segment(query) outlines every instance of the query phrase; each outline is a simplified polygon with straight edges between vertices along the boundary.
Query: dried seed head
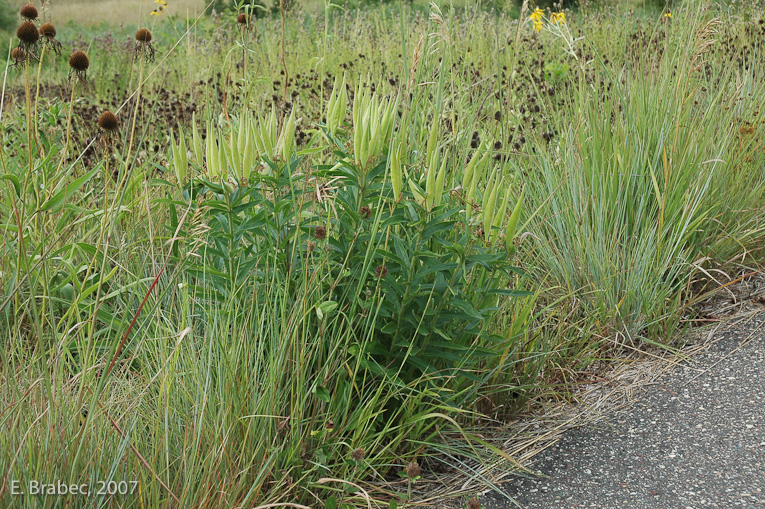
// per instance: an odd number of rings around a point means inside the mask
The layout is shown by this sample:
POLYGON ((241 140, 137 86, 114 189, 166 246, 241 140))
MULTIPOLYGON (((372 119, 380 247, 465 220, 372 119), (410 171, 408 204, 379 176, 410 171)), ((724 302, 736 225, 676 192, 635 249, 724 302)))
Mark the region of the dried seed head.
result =
POLYGON ((362 206, 359 212, 360 216, 364 219, 369 219, 371 216, 371 211, 369 207, 367 206, 362 206))
POLYGON ((11 55, 12 59, 17 62, 22 61, 26 58, 26 53, 24 49, 20 47, 16 47, 12 49, 11 55))
POLYGON ((237 17, 237 23, 241 25, 243 25, 247 24, 248 20, 247 19, 247 15, 244 13, 240 13, 237 17))
POLYGON ((57 34, 56 29, 52 23, 47 22, 42 25, 39 30, 39 35, 49 38, 55 38, 57 34))
POLYGON ((357 448, 351 453, 351 457, 354 461, 359 462, 363 460, 365 456, 365 451, 361 448, 357 448))
POLYGON ((89 67, 89 59, 85 52, 79 50, 72 53, 69 59, 69 66, 74 70, 78 72, 82 72, 86 71, 89 67))
POLYGON ((141 28, 136 31, 135 37, 136 41, 144 43, 149 43, 152 39, 152 35, 150 31, 146 28, 141 28))
POLYGON ((25 21, 17 28, 17 32, 16 34, 21 43, 28 46, 34 45, 39 39, 39 33, 37 28, 33 22, 29 21, 25 21))
POLYGON ((412 461, 407 465, 406 469, 406 473, 409 478, 415 478, 421 476, 421 469, 417 461, 412 461))
POLYGON ((24 18, 30 20, 36 20, 38 17, 38 11, 35 6, 31 4, 26 4, 28 5, 23 6, 20 11, 20 15, 24 18))
POLYGON ((469 499, 467 506, 468 509, 480 509, 481 505, 479 499, 476 497, 469 499))
POLYGON ((105 111, 97 118, 97 125, 103 130, 107 132, 112 132, 118 129, 119 123, 117 116, 113 113, 109 111, 105 111))
POLYGON ((327 232, 326 227, 322 226, 317 226, 314 232, 314 237, 319 240, 322 240, 326 238, 327 232))
POLYGON ((375 277, 378 278, 383 278, 387 276, 388 270, 384 265, 380 265, 376 267, 375 272, 375 277))

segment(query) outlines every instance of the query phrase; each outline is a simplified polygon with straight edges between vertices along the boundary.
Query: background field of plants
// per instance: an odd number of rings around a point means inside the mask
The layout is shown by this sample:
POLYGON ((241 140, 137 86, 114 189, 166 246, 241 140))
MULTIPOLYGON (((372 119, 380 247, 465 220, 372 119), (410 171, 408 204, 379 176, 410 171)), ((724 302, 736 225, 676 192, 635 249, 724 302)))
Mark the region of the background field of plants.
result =
POLYGON ((706 322, 692 308, 698 298, 762 265, 765 240, 765 66, 761 55, 765 34, 761 5, 698 2, 572 5, 556 15, 544 5, 453 3, 291 3, 254 8, 194 2, 119 1, 121 11, 65 1, 40 6, 36 27, 52 21, 57 32, 13 54, 21 4, 0 2, 6 60, 0 118, 0 499, 10 500, 11 480, 81 483, 139 481, 133 494, 12 498, 17 507, 243 507, 287 503, 311 507, 409 506, 423 478, 500 456, 511 469, 514 460, 482 440, 482 431, 567 397, 585 374, 635 348, 674 348, 686 327, 706 322), (71 69, 69 57, 76 50, 88 54, 88 69, 71 69), (116 114, 117 125, 104 121, 105 110, 116 114))

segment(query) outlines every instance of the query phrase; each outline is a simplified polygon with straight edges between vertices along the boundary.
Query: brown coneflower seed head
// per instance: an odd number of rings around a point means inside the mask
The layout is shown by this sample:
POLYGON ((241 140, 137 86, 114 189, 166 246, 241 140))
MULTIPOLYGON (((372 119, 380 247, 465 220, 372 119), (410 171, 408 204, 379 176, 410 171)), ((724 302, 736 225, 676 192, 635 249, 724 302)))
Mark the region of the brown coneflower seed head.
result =
POLYGON ((55 38, 57 34, 56 29, 52 23, 47 22, 42 25, 39 30, 39 35, 49 38, 55 38))
POLYGON ((467 504, 467 509, 480 509, 481 505, 479 499, 475 497, 470 499, 469 500, 467 504))
POLYGON ((20 15, 24 18, 30 20, 34 20, 38 18, 38 11, 35 6, 31 4, 26 4, 28 5, 23 6, 20 11, 20 15))
POLYGON ((363 460, 365 456, 365 451, 361 448, 357 448, 351 453, 351 457, 354 461, 359 462, 363 460))
POLYGON ((406 473, 409 478, 415 478, 421 476, 421 469, 417 461, 412 461, 407 465, 406 469, 406 473))
POLYGON ((136 31, 135 37, 136 41, 144 43, 149 43, 152 39, 152 35, 150 31, 146 28, 141 28, 136 31))
POLYGON ((240 13, 237 17, 237 23, 241 25, 243 25, 247 24, 247 17, 245 13, 240 13))
POLYGON ((105 111, 97 118, 97 125, 103 130, 107 132, 112 132, 118 129, 119 125, 119 121, 116 115, 110 111, 105 111))
POLYGON ((17 28, 17 32, 16 34, 21 43, 27 45, 34 45, 39 39, 39 33, 37 28, 33 22, 29 21, 25 21, 17 28))
POLYGON ((317 226, 314 232, 314 237, 319 240, 322 240, 326 238, 327 232, 326 227, 322 226, 317 226))
POLYGON ((70 67, 76 71, 81 72, 86 71, 89 67, 89 59, 85 52, 79 50, 72 53, 70 57, 68 62, 70 67))
POLYGON ((12 49, 11 55, 12 59, 18 62, 24 60, 26 56, 26 53, 24 49, 20 47, 16 47, 12 49))
POLYGON ((383 278, 387 276, 388 270, 384 265, 380 265, 376 267, 375 272, 375 276, 378 278, 383 278))

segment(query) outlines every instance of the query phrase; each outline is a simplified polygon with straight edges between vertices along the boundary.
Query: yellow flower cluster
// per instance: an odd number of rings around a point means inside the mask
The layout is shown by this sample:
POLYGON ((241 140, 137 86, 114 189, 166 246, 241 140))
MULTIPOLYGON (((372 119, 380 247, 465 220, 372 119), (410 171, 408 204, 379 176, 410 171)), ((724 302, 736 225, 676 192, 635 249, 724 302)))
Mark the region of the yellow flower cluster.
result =
MULTIPOLYGON (((536 8, 529 17, 529 19, 532 23, 534 28, 537 32, 541 31, 544 26, 544 12, 541 8, 536 8)), ((550 18, 550 23, 557 25, 566 23, 565 13, 561 12, 560 13, 552 12, 550 18)))
POLYGON ((150 15, 157 16, 158 16, 163 13, 164 10, 167 6, 167 2, 164 0, 155 0, 155 3, 159 6, 151 12, 150 15))
POLYGON ((532 13, 529 18, 533 23, 533 27, 538 33, 543 27, 543 21, 542 21, 544 13, 541 8, 536 8, 532 13))

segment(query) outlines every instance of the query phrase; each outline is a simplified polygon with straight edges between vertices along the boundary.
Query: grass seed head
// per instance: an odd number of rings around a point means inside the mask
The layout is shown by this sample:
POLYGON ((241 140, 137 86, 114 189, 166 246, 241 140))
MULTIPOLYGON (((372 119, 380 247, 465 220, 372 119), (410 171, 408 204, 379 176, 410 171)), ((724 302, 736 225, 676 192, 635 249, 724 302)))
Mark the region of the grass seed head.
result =
POLYGON ((36 20, 38 17, 38 11, 35 6, 31 4, 26 4, 28 5, 23 6, 20 11, 20 15, 24 18, 28 20, 36 20))
POLYGON ((116 115, 110 111, 106 110, 100 115, 97 120, 97 125, 103 130, 107 132, 113 132, 117 130, 119 126, 119 121, 116 115))
POLYGON ((149 43, 152 39, 152 35, 150 31, 146 28, 139 28, 135 35, 135 40, 142 43, 149 43))
POLYGON ((37 43, 40 36, 37 28, 33 22, 29 21, 24 21, 17 29, 16 34, 21 43, 26 46, 31 46, 37 43))

